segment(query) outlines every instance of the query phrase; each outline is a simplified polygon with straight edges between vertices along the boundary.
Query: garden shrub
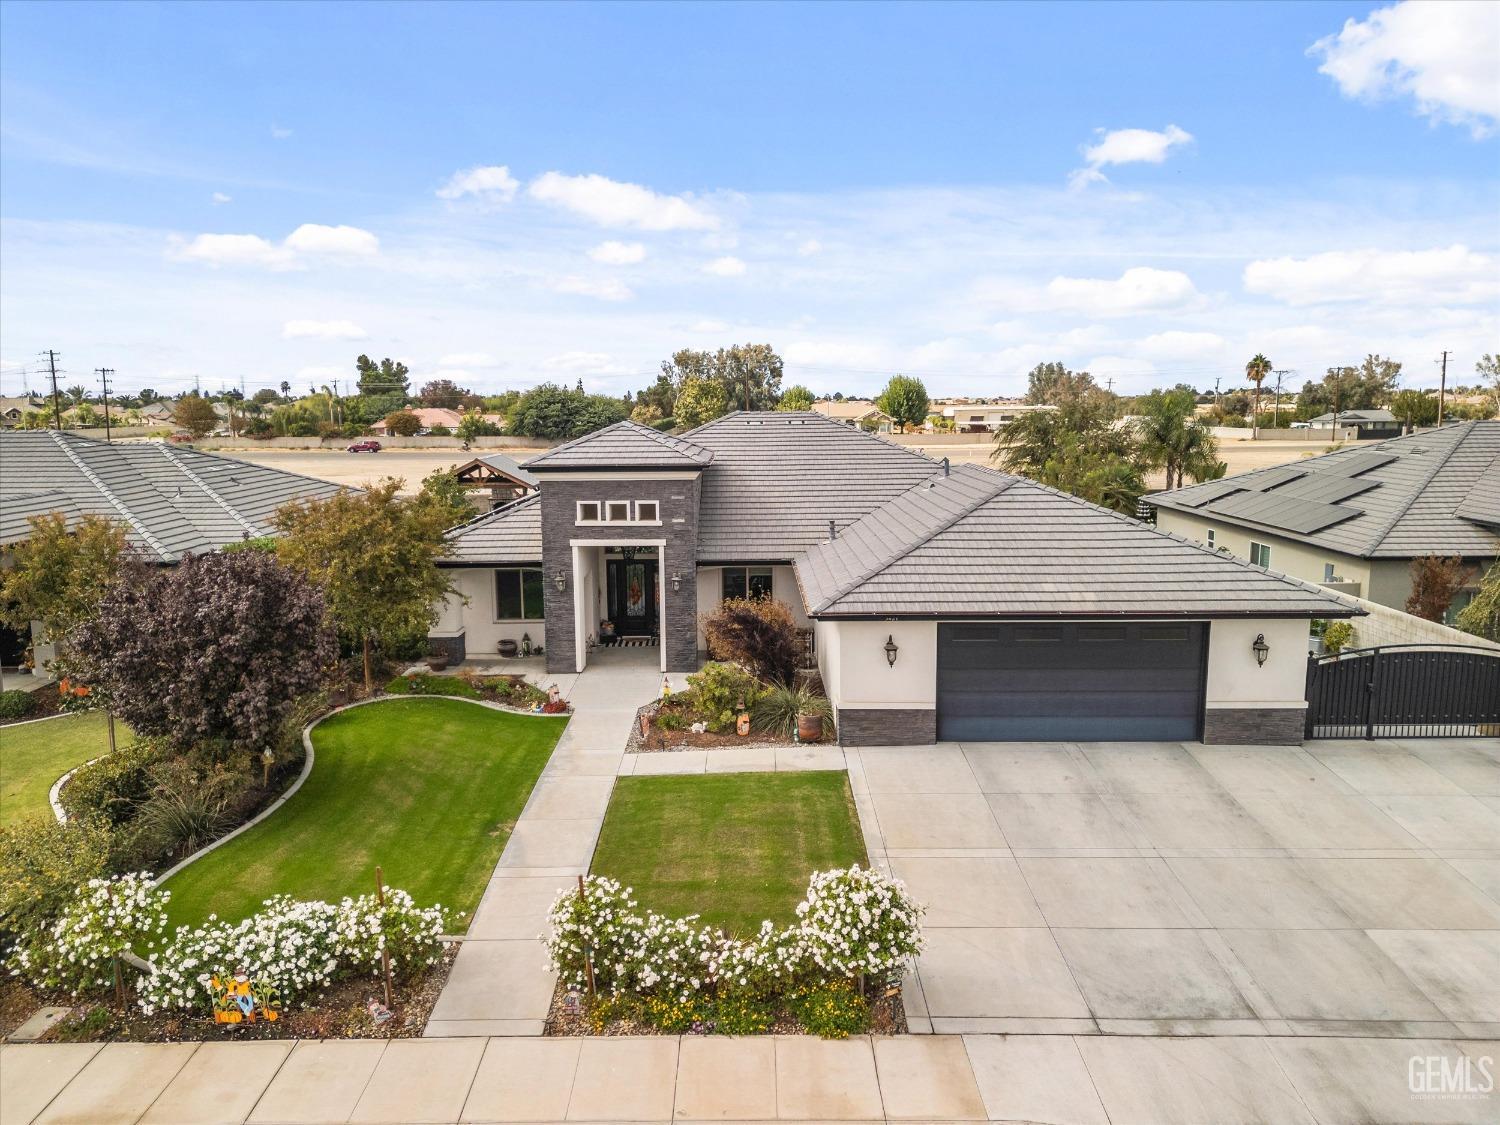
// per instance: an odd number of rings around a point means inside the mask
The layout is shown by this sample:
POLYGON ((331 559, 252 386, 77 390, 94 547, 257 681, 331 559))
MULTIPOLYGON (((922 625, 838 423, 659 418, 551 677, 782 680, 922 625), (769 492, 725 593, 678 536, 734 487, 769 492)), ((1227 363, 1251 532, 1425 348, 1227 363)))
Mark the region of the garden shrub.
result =
POLYGON ((98 817, 61 824, 49 815, 0 829, 0 946, 6 954, 14 950, 33 950, 49 943, 49 927, 75 897, 78 888, 109 873, 112 842, 110 826, 98 817))
POLYGON ((150 739, 119 747, 113 752, 77 768, 60 793, 61 802, 70 817, 100 817, 113 825, 120 825, 135 816, 137 805, 148 796, 151 786, 150 770, 162 759, 162 746, 150 739))
POLYGON ((0 720, 13 721, 23 719, 31 713, 35 705, 35 701, 31 692, 16 689, 0 691, 0 720))
POLYGON ((166 932, 169 892, 155 889, 149 872, 136 872, 109 878, 90 879, 50 927, 50 943, 19 950, 12 962, 13 971, 46 988, 65 988, 74 995, 108 989, 113 984, 117 958, 129 951, 150 951, 166 932))
POLYGON ((147 799, 138 805, 137 822, 144 844, 160 854, 187 855, 222 835, 234 821, 229 807, 248 780, 243 774, 221 763, 199 758, 168 758, 153 765, 149 771, 150 786, 147 799))
POLYGON ((826 1039, 842 1039, 868 1030, 870 1019, 869 1005, 848 980, 827 981, 798 988, 788 995, 788 1010, 807 1031, 826 1039))
POLYGON ((904 886, 871 869, 855 867, 812 874, 806 898, 797 908, 806 952, 820 967, 837 976, 876 975, 889 972, 921 951, 920 921, 923 908, 907 896, 904 886))
POLYGON ((1340 620, 1328 622, 1323 631, 1322 637, 1326 653, 1337 655, 1353 641, 1354 633, 1354 628, 1349 622, 1340 620))
POLYGON ((773 1028, 776 1017, 776 1006, 771 996, 753 990, 721 988, 715 1003, 713 1017, 714 1029, 718 1034, 731 1035, 745 1035, 762 1034, 773 1028))
POLYGON ((805 686, 791 686, 773 685, 755 704, 751 710, 752 729, 790 739, 797 728, 798 716, 802 714, 814 715, 826 720, 833 713, 828 698, 815 693, 805 686))
POLYGON ((790 609, 784 603, 764 598, 724 599, 712 613, 703 615, 702 625, 710 651, 716 660, 733 662, 746 668, 759 680, 782 684, 791 682, 801 655, 801 645, 790 609))
POLYGON ((708 663, 698 672, 688 676, 688 695, 691 708, 713 733, 727 733, 734 730, 737 717, 742 707, 754 707, 768 689, 751 673, 733 664, 723 663, 708 663))

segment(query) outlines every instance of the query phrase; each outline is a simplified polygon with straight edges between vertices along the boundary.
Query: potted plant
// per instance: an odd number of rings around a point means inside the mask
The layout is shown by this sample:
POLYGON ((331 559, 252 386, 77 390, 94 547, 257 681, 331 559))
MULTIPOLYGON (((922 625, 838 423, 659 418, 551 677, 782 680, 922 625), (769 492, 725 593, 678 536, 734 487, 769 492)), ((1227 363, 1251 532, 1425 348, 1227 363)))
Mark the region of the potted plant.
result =
POLYGON ((448 666, 448 656, 440 652, 434 652, 428 656, 426 662, 430 670, 435 673, 444 671, 448 666))
POLYGON ((827 698, 814 692, 807 685, 774 685, 751 705, 751 721, 754 729, 790 739, 795 736, 799 741, 812 742, 820 740, 823 736, 825 723, 832 715, 832 708, 827 698))

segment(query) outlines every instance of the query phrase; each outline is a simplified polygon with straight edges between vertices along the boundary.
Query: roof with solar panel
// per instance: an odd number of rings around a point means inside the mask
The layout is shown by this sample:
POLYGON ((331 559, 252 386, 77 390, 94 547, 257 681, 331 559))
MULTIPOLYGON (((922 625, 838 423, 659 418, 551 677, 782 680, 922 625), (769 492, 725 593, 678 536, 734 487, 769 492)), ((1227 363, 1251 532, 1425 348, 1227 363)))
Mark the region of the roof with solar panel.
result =
POLYGON ((1469 421, 1361 447, 1348 447, 1322 456, 1145 497, 1148 503, 1184 513, 1267 530, 1347 554, 1371 558, 1406 558, 1429 554, 1492 557, 1500 552, 1500 421, 1469 421))

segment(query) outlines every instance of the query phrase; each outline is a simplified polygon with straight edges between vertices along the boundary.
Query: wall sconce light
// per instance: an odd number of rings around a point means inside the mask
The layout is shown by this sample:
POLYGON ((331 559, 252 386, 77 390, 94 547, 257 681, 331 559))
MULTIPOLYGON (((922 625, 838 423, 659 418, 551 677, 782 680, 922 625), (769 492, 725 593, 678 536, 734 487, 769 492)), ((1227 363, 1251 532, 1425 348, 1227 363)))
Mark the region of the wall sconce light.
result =
POLYGON ((1269 646, 1266 641, 1263 633, 1259 633, 1256 637, 1252 645, 1252 649, 1255 655, 1258 666, 1264 666, 1269 653, 1269 646))
POLYGON ((565 571, 560 569, 554 574, 554 583, 558 592, 565 592, 567 585, 567 575, 565 571))
POLYGON ((894 667, 896 662, 899 650, 899 646, 894 642, 893 635, 888 635, 888 639, 883 647, 889 667, 894 667))
POLYGON ((675 571, 671 576, 670 580, 673 592, 679 592, 681 587, 681 574, 675 571))

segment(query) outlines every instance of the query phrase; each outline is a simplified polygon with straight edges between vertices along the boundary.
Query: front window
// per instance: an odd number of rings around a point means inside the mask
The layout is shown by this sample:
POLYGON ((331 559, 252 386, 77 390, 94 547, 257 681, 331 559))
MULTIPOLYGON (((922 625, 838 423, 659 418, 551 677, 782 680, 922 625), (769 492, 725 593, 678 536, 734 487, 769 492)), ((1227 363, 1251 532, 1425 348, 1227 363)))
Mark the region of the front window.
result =
POLYGON ((607 522, 630 522, 630 505, 628 501, 608 501, 605 505, 607 522))
POLYGON ((1216 547, 1216 533, 1214 529, 1207 529, 1207 545, 1211 548, 1216 547))
POLYGON ((542 568, 497 568, 496 573, 496 621, 543 620, 544 586, 542 568))
POLYGON ((722 595, 723 599, 770 598, 773 594, 772 570, 768 567, 725 567, 722 573, 722 595))
POLYGON ((1250 562, 1254 565, 1264 568, 1270 568, 1271 550, 1270 545, 1250 542, 1250 562))
POLYGON ((1330 583, 1336 581, 1336 571, 1335 564, 1329 563, 1324 563, 1323 582, 1330 583))
POLYGON ((659 521, 659 509, 656 501, 637 501, 635 507, 635 518, 637 522, 654 522, 659 521))
POLYGON ((599 522, 601 515, 601 505, 596 501, 579 501, 577 519, 581 523, 592 523, 599 522))

